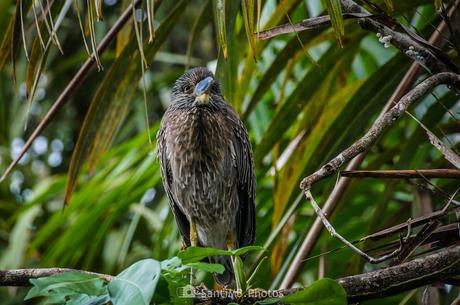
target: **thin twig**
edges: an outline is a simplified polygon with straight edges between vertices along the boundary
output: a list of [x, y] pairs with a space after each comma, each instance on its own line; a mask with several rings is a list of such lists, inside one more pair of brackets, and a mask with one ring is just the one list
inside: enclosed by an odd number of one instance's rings
[[[308, 189], [305, 193], [307, 198], [310, 202], [315, 211], [318, 216], [322, 221], [325, 227], [331, 235], [339, 240], [345, 245], [361, 256], [369, 262], [374, 264], [382, 262], [386, 260], [397, 256], [401, 252], [403, 248], [402, 249], [403, 244], [401, 243], [400, 247], [392, 252], [386, 255], [376, 258], [369, 255], [360, 249], [336, 232], [336, 231], [327, 219], [325, 215], [314, 199], [309, 190]], [[410, 230], [410, 226], [411, 225], [407, 224], [408, 231]]]
[[446, 169], [428, 169], [424, 170], [362, 170], [344, 171], [340, 172], [341, 177], [360, 178], [368, 178], [391, 179], [421, 178], [423, 178], [422, 175], [427, 178], [437, 178], [456, 179], [460, 179], [460, 170]]

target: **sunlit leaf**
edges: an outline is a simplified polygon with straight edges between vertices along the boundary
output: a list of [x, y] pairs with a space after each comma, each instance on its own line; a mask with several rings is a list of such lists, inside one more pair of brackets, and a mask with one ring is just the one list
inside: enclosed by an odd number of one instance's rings
[[123, 271], [121, 273], [111, 280], [107, 287], [111, 302], [115, 305], [123, 305], [127, 304], [138, 305], [149, 305], [152, 298], [155, 292], [160, 275], [161, 267], [158, 261], [151, 259], [145, 259], [135, 263]]
[[306, 288], [300, 291], [282, 298], [281, 297], [281, 301], [291, 304], [308, 305], [344, 305], [348, 304], [346, 295], [346, 291], [335, 281], [331, 279], [325, 278], [320, 280], [319, 280], [314, 283]]
[[25, 298], [25, 300], [37, 297], [44, 296], [62, 295], [66, 296], [78, 294], [84, 294], [90, 296], [99, 296], [105, 294], [105, 281], [99, 277], [90, 274], [78, 272], [63, 272], [65, 273], [60, 273], [47, 277], [29, 280], [33, 286], [29, 291]]
[[213, 264], [202, 262], [196, 262], [192, 263], [189, 263], [186, 265], [192, 268], [207, 272], [209, 272], [221, 274], [225, 271], [225, 267], [223, 265], [219, 264]]
[[218, 249], [205, 247], [188, 247], [188, 248], [180, 252], [179, 252], [177, 256], [181, 259], [184, 264], [187, 264], [201, 261], [203, 259], [210, 256], [221, 255], [232, 255], [232, 252], [227, 250]]

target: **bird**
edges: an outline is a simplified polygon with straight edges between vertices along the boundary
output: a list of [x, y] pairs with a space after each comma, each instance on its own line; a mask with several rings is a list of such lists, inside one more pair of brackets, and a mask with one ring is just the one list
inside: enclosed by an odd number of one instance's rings
[[[180, 233], [184, 247], [197, 246], [231, 250], [254, 244], [256, 231], [255, 189], [256, 183], [251, 143], [246, 128], [231, 105], [225, 101], [221, 91], [219, 82], [211, 71], [203, 66], [187, 70], [174, 84], [171, 93], [171, 102], [163, 116], [157, 136], [157, 152], [163, 184], [166, 193]], [[222, 264], [226, 270], [221, 274], [213, 274], [216, 282], [225, 287], [230, 286], [234, 278], [231, 256], [214, 256], [208, 258], [209, 262]]]

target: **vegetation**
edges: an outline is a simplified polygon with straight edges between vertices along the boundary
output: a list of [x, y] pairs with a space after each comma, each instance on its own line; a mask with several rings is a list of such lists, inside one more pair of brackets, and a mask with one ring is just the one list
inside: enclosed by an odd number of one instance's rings
[[[30, 148], [0, 184], [0, 269], [65, 267], [121, 277], [127, 276], [135, 283], [147, 283], [136, 271], [151, 270], [155, 276], [142, 300], [153, 297], [156, 303], [180, 302], [174, 289], [187, 283], [190, 266], [199, 270], [198, 281], [213, 289], [211, 271], [218, 272], [220, 267], [199, 262], [203, 255], [184, 261], [190, 255], [180, 251], [179, 235], [162, 186], [155, 150], [155, 136], [174, 81], [190, 66], [208, 66], [220, 81], [226, 100], [233, 105], [247, 126], [252, 140], [257, 178], [257, 245], [265, 249], [250, 248], [240, 269], [242, 285], [270, 290], [310, 285], [322, 277], [337, 279], [386, 267], [392, 263], [370, 264], [325, 231], [311, 239], [307, 248], [301, 247], [317, 216], [298, 184], [365, 134], [391, 99], [396, 101], [430, 75], [440, 72], [458, 72], [460, 35], [458, 1], [409, 0], [405, 1], [355, 1], [398, 31], [407, 31], [431, 40], [428, 48], [433, 59], [419, 58], [420, 66], [411, 68], [417, 49], [402, 50], [387, 37], [358, 24], [364, 17], [344, 11], [338, 0], [150, 1], [108, 0], [102, 1], [0, 0], [0, 173], [5, 173], [38, 127]], [[351, 179], [339, 195], [332, 192], [341, 174], [335, 174], [307, 187], [320, 206], [335, 199], [334, 207], [327, 211], [331, 224], [350, 242], [382, 230], [441, 209], [447, 204], [457, 204], [458, 178], [432, 178], [417, 174], [408, 179]], [[455, 85], [437, 87], [419, 99], [373, 143], [356, 164], [361, 170], [452, 169], [458, 166], [460, 108]], [[97, 275], [65, 273], [34, 281], [34, 288], [0, 288], [0, 304], [23, 304], [24, 297], [49, 294], [59, 305], [64, 295], [76, 287], [71, 281], [89, 280], [67, 304], [87, 304], [81, 293], [92, 291], [99, 305], [109, 301], [116, 289], [129, 289], [128, 285], [106, 281]], [[428, 286], [370, 300], [367, 304], [451, 304], [460, 291], [452, 282]], [[341, 304], [345, 297], [342, 287], [326, 279], [284, 301], [296, 304]], [[411, 251], [409, 260], [458, 242], [458, 236], [449, 225], [456, 222], [455, 212], [441, 214], [435, 237], [426, 238]], [[357, 246], [376, 257], [397, 249], [400, 230], [391, 235], [359, 242]], [[307, 30], [294, 27], [300, 21], [329, 13], [331, 21]], [[285, 34], [275, 35], [270, 29], [282, 24]], [[55, 295], [46, 288], [48, 284], [61, 283]], [[44, 299], [32, 299], [29, 304], [44, 304]], [[433, 145], [435, 135], [443, 144]], [[237, 257], [243, 253], [226, 253]]]

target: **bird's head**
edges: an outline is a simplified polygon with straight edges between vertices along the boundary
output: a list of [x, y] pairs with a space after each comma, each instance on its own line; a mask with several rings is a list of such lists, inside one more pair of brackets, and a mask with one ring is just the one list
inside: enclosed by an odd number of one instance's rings
[[206, 68], [201, 67], [191, 69], [186, 72], [176, 81], [172, 91], [171, 99], [173, 104], [178, 102], [182, 105], [190, 107], [195, 106], [211, 105], [223, 101], [218, 81], [214, 77], [213, 73]]

